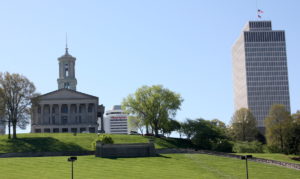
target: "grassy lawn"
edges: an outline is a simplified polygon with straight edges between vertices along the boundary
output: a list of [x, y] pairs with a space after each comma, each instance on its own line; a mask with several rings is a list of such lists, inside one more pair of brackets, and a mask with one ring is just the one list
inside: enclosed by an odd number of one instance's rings
[[[224, 178], [232, 179], [245, 178], [245, 161], [230, 158], [220, 157], [202, 154], [167, 154], [160, 157], [142, 158], [130, 158], [108, 159], [96, 158], [93, 156], [80, 156], [74, 164], [74, 178], [82, 179], [115, 178], [187, 178], [201, 178], [205, 179]], [[70, 178], [70, 164], [67, 160], [67, 157], [37, 157], [35, 158], [0, 158], [0, 178], [11, 179], [21, 178], [24, 179], [63, 179]], [[284, 179], [299, 178], [300, 172], [296, 170], [275, 166], [252, 162], [249, 162], [249, 178], [264, 179], [268, 178], [277, 179]]]
[[280, 161], [292, 163], [300, 164], [300, 161], [294, 160], [290, 158], [296, 157], [300, 157], [296, 155], [289, 155], [274, 153], [236, 153], [234, 154], [241, 155], [253, 155], [253, 157], [268, 159]]
[[[91, 142], [98, 136], [95, 134], [78, 134], [74, 136], [70, 133], [43, 133], [39, 134], [18, 134], [18, 140], [8, 140], [6, 135], [0, 136], [0, 153], [19, 152], [28, 152], [51, 151], [88, 151], [92, 150]], [[181, 148], [192, 147], [192, 144], [188, 141], [184, 139], [164, 138], [155, 138], [155, 148]], [[115, 143], [146, 143], [149, 141], [149, 137], [146, 137], [138, 135], [111, 135]]]

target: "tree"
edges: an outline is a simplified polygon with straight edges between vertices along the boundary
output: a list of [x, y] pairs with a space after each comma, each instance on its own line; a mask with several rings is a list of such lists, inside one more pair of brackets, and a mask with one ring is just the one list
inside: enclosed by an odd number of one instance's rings
[[297, 113], [293, 114], [291, 119], [291, 123], [287, 126], [289, 126], [287, 130], [287, 138], [285, 142], [285, 144], [287, 147], [287, 153], [299, 154], [300, 152], [300, 111], [297, 111]]
[[163, 126], [168, 119], [173, 117], [176, 115], [176, 111], [179, 109], [181, 104], [183, 100], [180, 95], [167, 89], [160, 85], [155, 85], [151, 86], [143, 86], [137, 90], [134, 94], [129, 95], [128, 97], [123, 100], [122, 105], [124, 110], [133, 115], [141, 117], [141, 118], [146, 125], [149, 124], [154, 131], [156, 136], [158, 137], [158, 133], [163, 127]]
[[195, 135], [196, 131], [195, 127], [196, 125], [196, 121], [191, 119], [186, 119], [186, 121], [181, 124], [182, 132], [188, 139], [190, 139]]
[[16, 134], [16, 130], [17, 126], [24, 129], [29, 122], [29, 118], [31, 101], [31, 97], [34, 97], [35, 88], [34, 84], [25, 77], [21, 75], [17, 74], [11, 74], [7, 72], [0, 75], [0, 88], [2, 89], [2, 93], [0, 93], [0, 97], [3, 102], [5, 107], [4, 112], [5, 110], [5, 118], [7, 119], [9, 132], [8, 138], [11, 139], [10, 129], [12, 124], [13, 132], [13, 138], [15, 139], [17, 138]]
[[165, 124], [163, 125], [162, 129], [163, 133], [168, 135], [170, 136], [173, 131], [179, 131], [181, 127], [181, 124], [177, 121], [172, 119], [168, 119], [170, 120], [167, 120]]
[[143, 135], [143, 129], [145, 125], [141, 119], [135, 116], [129, 116], [128, 118], [130, 127], [134, 129], [135, 129], [139, 130], [142, 135]]
[[279, 149], [282, 152], [286, 151], [285, 150], [285, 142], [287, 139], [287, 135], [290, 128], [291, 121], [291, 117], [289, 112], [286, 109], [284, 105], [278, 104], [274, 104], [271, 108], [268, 115], [265, 120], [266, 133], [266, 137], [268, 146], [274, 147]]
[[216, 125], [215, 121], [211, 121], [202, 119], [200, 118], [201, 119], [192, 120], [188, 119], [187, 121], [182, 124], [183, 129], [186, 136], [191, 139], [192, 143], [198, 147], [196, 148], [205, 149], [223, 151], [230, 152], [232, 148], [232, 145], [228, 142], [224, 129], [217, 125]]
[[243, 141], [251, 141], [255, 139], [255, 136], [257, 133], [256, 121], [253, 115], [249, 110], [245, 108], [240, 108], [242, 109], [237, 110], [233, 116], [231, 121], [231, 125], [230, 128], [233, 139]]

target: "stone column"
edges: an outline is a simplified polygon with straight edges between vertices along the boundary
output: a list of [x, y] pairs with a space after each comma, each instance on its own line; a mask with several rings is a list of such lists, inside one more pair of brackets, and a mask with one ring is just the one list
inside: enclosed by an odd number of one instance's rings
[[42, 104], [41, 107], [41, 125], [45, 124], [44, 123], [44, 104]]
[[79, 110], [80, 104], [76, 104], [77, 110], [76, 117], [77, 115], [77, 123], [79, 123], [79, 117], [81, 114], [80, 115]]
[[50, 108], [50, 119], [49, 123], [51, 126], [52, 122], [52, 118], [53, 114], [52, 113], [53, 104], [49, 104]]
[[59, 113], [58, 117], [59, 116], [58, 120], [58, 124], [61, 124], [61, 106], [63, 105], [59, 104], [58, 105], [58, 115]]
[[90, 122], [88, 120], [88, 103], [86, 103], [85, 106], [85, 123], [86, 123]]
[[71, 104], [67, 104], [68, 110], [68, 117], [67, 124], [72, 124], [71, 117]]

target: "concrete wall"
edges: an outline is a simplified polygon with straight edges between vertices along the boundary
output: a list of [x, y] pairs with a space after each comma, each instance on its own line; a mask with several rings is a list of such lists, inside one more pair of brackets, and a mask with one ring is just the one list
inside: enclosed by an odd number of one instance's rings
[[156, 156], [156, 152], [153, 143], [144, 143], [124, 144], [103, 144], [99, 142], [97, 142], [95, 154], [96, 156], [97, 157], [113, 158], [124, 157], [152, 157]]

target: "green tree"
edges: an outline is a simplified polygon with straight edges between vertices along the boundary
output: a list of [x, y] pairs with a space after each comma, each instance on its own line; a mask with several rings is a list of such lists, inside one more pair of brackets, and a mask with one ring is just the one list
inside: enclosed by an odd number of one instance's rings
[[199, 118], [201, 119], [192, 120], [188, 119], [187, 121], [183, 123], [184, 132], [187, 137], [191, 139], [192, 143], [198, 147], [200, 149], [205, 149], [223, 151], [230, 152], [232, 148], [232, 146], [228, 141], [225, 134], [224, 129], [217, 125], [216, 121], [212, 121], [206, 120]]
[[156, 137], [158, 137], [159, 130], [161, 130], [168, 119], [173, 117], [176, 115], [176, 111], [181, 108], [180, 107], [183, 100], [180, 95], [167, 89], [160, 85], [155, 85], [151, 86], [143, 86], [137, 90], [134, 94], [129, 95], [128, 97], [124, 99], [122, 103], [123, 109], [134, 116], [139, 116], [143, 120], [146, 125], [149, 124], [154, 131]]
[[291, 120], [290, 124], [287, 126], [289, 126], [287, 132], [287, 141], [286, 139], [285, 144], [287, 147], [287, 153], [299, 154], [300, 152], [300, 111], [297, 111], [297, 113], [293, 114]]
[[187, 117], [186, 121], [181, 124], [181, 129], [183, 134], [189, 139], [190, 139], [195, 135], [196, 131], [196, 121], [191, 119], [188, 119]]
[[168, 119], [164, 125], [163, 125], [162, 129], [163, 133], [168, 135], [169, 137], [173, 131], [179, 131], [181, 127], [181, 125], [177, 120], [169, 119], [169, 121]]
[[237, 110], [233, 116], [231, 122], [230, 128], [230, 132], [232, 136], [233, 139], [241, 141], [251, 141], [255, 139], [255, 136], [257, 133], [256, 121], [251, 111], [245, 108], [240, 108], [242, 109]]
[[2, 90], [0, 97], [4, 104], [5, 108], [5, 118], [7, 119], [9, 132], [8, 138], [11, 138], [10, 129], [12, 124], [13, 132], [13, 139], [17, 138], [16, 134], [16, 130], [17, 126], [21, 128], [26, 128], [26, 125], [29, 124], [30, 114], [31, 97], [34, 97], [35, 88], [34, 84], [25, 77], [21, 75], [17, 74], [11, 74], [7, 72], [0, 75], [0, 87]]
[[286, 109], [284, 105], [278, 104], [274, 104], [271, 108], [268, 115], [265, 120], [266, 133], [266, 137], [268, 146], [277, 148], [278, 149], [282, 152], [286, 151], [285, 150], [285, 143], [287, 140], [288, 132], [290, 128], [291, 122], [291, 118], [290, 114]]

